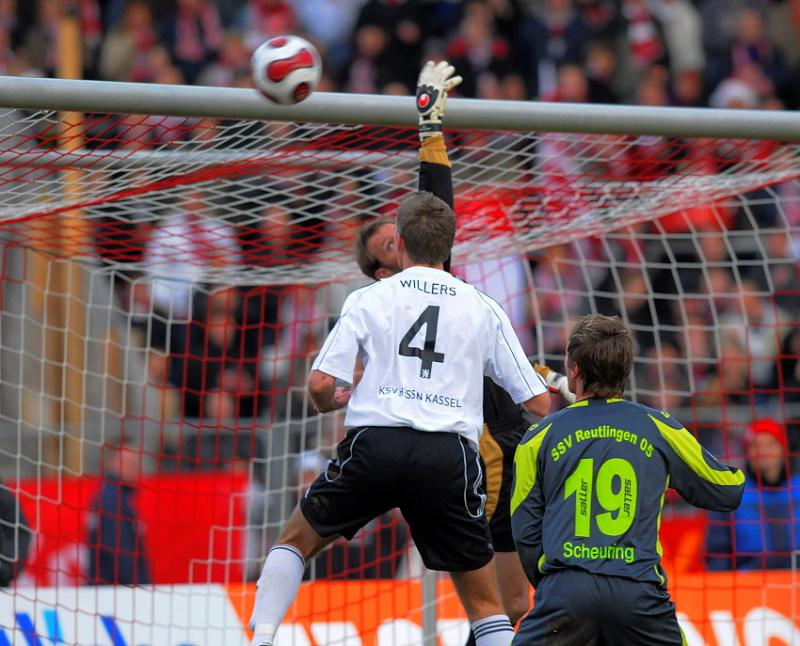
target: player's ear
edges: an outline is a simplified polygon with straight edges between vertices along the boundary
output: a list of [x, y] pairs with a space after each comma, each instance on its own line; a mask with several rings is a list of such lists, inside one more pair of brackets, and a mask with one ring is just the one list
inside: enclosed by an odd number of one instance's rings
[[567, 374], [569, 378], [575, 381], [580, 378], [580, 372], [577, 364], [570, 364], [569, 362], [565, 362], [565, 367], [567, 371]]
[[403, 264], [403, 259], [406, 253], [406, 247], [405, 242], [398, 232], [395, 232], [394, 237], [395, 252], [400, 265], [404, 269], [406, 268]]
[[381, 267], [375, 271], [374, 276], [376, 280], [382, 280], [391, 276], [393, 272], [383, 267]]

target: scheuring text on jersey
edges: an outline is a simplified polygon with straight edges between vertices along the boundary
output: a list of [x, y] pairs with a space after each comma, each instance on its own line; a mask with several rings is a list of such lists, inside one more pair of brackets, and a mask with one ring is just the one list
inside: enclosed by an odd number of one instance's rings
[[483, 424], [482, 407], [484, 374], [505, 389], [517, 404], [547, 391], [545, 385], [532, 368], [505, 313], [497, 303], [478, 290], [441, 270], [416, 266], [350, 294], [344, 304], [340, 318], [326, 340], [312, 367], [352, 384], [356, 358], [359, 353], [363, 356], [364, 372], [348, 403], [345, 426], [349, 428], [365, 426], [408, 426], [418, 430], [457, 432], [476, 444]]
[[517, 449], [515, 460], [515, 486], [511, 502], [513, 534], [523, 565], [532, 582], [558, 569], [572, 568], [666, 585], [658, 533], [666, 488], [673, 487], [690, 503], [707, 509], [725, 511], [738, 507], [745, 479], [741, 470], [723, 465], [701, 447], [689, 431], [668, 414], [624, 400], [591, 398], [577, 402], [531, 427]]

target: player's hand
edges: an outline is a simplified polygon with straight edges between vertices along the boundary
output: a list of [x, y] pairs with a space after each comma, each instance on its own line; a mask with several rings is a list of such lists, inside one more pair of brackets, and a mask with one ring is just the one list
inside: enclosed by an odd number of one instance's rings
[[441, 133], [447, 93], [460, 84], [463, 80], [461, 76], [454, 76], [455, 68], [446, 61], [434, 62], [429, 60], [423, 67], [418, 78], [416, 93], [416, 102], [419, 115], [419, 136], [421, 140], [432, 135]]
[[351, 388], [339, 387], [337, 386], [332, 397], [331, 404], [331, 410], [337, 410], [343, 408], [348, 402], [352, 393]]
[[537, 363], [533, 363], [533, 368], [544, 380], [551, 393], [560, 393], [564, 399], [571, 404], [575, 402], [576, 398], [575, 394], [570, 391], [568, 385], [568, 380], [566, 376], [544, 365]]

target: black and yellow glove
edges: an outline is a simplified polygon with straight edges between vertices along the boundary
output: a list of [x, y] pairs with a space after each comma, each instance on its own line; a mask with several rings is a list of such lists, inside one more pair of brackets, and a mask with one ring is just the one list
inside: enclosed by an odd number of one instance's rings
[[569, 390], [567, 377], [563, 374], [556, 371], [544, 365], [535, 362], [532, 364], [534, 369], [544, 380], [550, 392], [561, 394], [564, 399], [571, 404], [576, 401], [576, 395]]
[[455, 68], [446, 61], [434, 62], [429, 60], [423, 67], [418, 77], [416, 95], [416, 103], [419, 116], [419, 134], [420, 140], [442, 132], [442, 125], [446, 100], [448, 92], [460, 84], [463, 80], [461, 76], [454, 76]]

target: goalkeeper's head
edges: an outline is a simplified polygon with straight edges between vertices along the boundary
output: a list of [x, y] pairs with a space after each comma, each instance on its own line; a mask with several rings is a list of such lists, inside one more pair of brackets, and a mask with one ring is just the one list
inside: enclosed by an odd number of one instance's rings
[[368, 277], [375, 280], [380, 280], [395, 274], [401, 271], [395, 248], [395, 233], [396, 229], [394, 218], [387, 216], [380, 216], [361, 226], [357, 237], [355, 250], [357, 263], [362, 272]]
[[[359, 231], [355, 248], [356, 260], [361, 271], [368, 277], [379, 281], [402, 271], [395, 246], [395, 238], [396, 228], [395, 219], [388, 216], [380, 216], [362, 225]], [[455, 229], [455, 221], [451, 211], [444, 202], [427, 193], [411, 193], [401, 204], [398, 219], [402, 210], [412, 213], [436, 213], [446, 209], [452, 219], [452, 233], [449, 232], [451, 226], [445, 226], [445, 236], [450, 240], [449, 244], [451, 248]], [[427, 223], [431, 227], [438, 227], [442, 223], [435, 214], [434, 220]]]
[[455, 236], [456, 223], [454, 213], [445, 202], [428, 192], [415, 192], [406, 196], [401, 202], [398, 208], [396, 222], [395, 245], [399, 262], [403, 269], [416, 265], [430, 266], [440, 268], [450, 256]]

